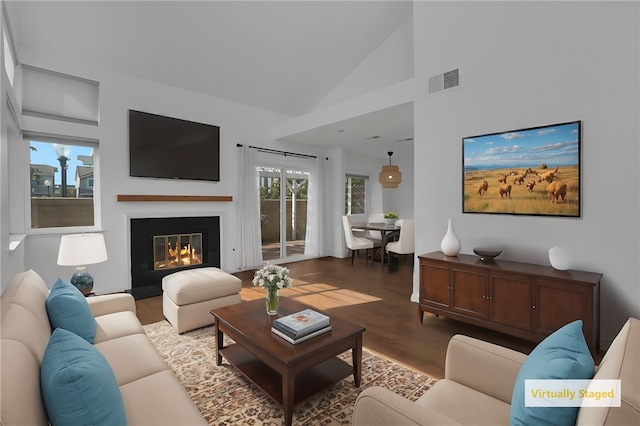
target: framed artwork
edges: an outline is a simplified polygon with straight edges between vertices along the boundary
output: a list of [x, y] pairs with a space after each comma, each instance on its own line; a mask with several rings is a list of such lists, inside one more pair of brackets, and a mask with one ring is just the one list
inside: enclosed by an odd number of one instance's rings
[[462, 138], [463, 150], [463, 213], [472, 213], [581, 217], [581, 121], [569, 122], [467, 137]]

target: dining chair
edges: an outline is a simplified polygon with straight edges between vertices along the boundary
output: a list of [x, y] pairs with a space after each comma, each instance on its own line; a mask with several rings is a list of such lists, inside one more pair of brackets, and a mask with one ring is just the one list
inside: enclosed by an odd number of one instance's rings
[[384, 213], [373, 213], [369, 214], [368, 222], [371, 223], [382, 223], [385, 221], [384, 218]]
[[343, 214], [342, 218], [346, 244], [349, 250], [351, 250], [352, 256], [351, 261], [352, 266], [354, 264], [354, 260], [355, 252], [359, 252], [359, 250], [365, 249], [366, 263], [368, 267], [369, 249], [374, 249], [374, 243], [370, 239], [355, 236], [351, 228], [351, 223], [348, 216], [344, 215]]
[[413, 254], [415, 251], [415, 244], [414, 219], [400, 219], [395, 222], [401, 228], [400, 231], [398, 241], [388, 242], [386, 245], [386, 251], [390, 253], [395, 253], [403, 256], [407, 254]]
[[[350, 219], [349, 220], [354, 236], [361, 238], [366, 238], [372, 240], [374, 244], [374, 247], [380, 247], [382, 239], [380, 231], [373, 231], [365, 229], [367, 224], [371, 222], [368, 215], [364, 214], [350, 214], [346, 216]], [[358, 229], [357, 226], [362, 225], [364, 229]]]
[[[373, 213], [368, 215], [368, 223], [384, 223], [384, 213]], [[367, 238], [374, 240], [374, 244], [375, 242], [381, 243], [382, 235], [379, 231], [369, 230], [368, 233]]]
[[358, 229], [357, 226], [360, 225], [365, 226], [368, 220], [368, 216], [364, 214], [348, 214], [347, 217], [349, 221], [352, 232], [354, 236], [362, 238], [366, 238], [368, 235], [368, 231], [364, 229]]

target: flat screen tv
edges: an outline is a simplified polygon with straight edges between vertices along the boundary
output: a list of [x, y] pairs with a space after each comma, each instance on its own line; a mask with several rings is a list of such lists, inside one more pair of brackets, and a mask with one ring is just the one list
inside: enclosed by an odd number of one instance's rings
[[205, 124], [133, 110], [129, 110], [129, 130], [130, 176], [151, 178], [214, 181], [220, 181], [219, 155], [220, 151], [220, 126]]
[[462, 138], [463, 150], [463, 213], [478, 213], [578, 217], [581, 215], [581, 121], [568, 122], [466, 137]]

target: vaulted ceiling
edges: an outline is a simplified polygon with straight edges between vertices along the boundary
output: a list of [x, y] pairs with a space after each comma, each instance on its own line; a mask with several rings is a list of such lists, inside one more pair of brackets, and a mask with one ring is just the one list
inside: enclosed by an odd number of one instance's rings
[[[406, 1], [6, 1], [6, 7], [17, 50], [27, 49], [93, 65], [109, 70], [295, 117], [309, 112], [356, 67], [412, 15], [412, 3]], [[366, 125], [384, 124], [384, 113], [375, 120], [365, 119]], [[371, 135], [384, 131], [371, 128], [364, 132]], [[406, 137], [407, 131], [398, 134], [397, 139]], [[308, 134], [305, 139], [317, 138], [317, 134]]]

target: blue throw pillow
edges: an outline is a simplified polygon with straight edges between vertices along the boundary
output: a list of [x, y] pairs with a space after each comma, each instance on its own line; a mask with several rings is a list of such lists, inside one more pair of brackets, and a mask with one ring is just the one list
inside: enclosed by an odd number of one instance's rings
[[85, 297], [77, 288], [68, 282], [58, 279], [52, 288], [48, 297], [45, 303], [50, 323], [53, 328], [62, 328], [72, 332], [80, 336], [90, 343], [94, 344], [96, 329], [96, 321]]
[[594, 361], [588, 349], [582, 330], [582, 321], [578, 320], [564, 326], [540, 342], [524, 362], [518, 374], [512, 395], [510, 415], [510, 426], [539, 425], [575, 425], [579, 407], [525, 407], [525, 380], [530, 379], [592, 379], [594, 374]]
[[40, 373], [41, 391], [49, 419], [52, 425], [103, 425], [107, 426], [126, 425], [126, 417], [123, 400], [113, 371], [103, 355], [93, 346], [72, 332], [57, 327], [53, 333], [43, 356]]

